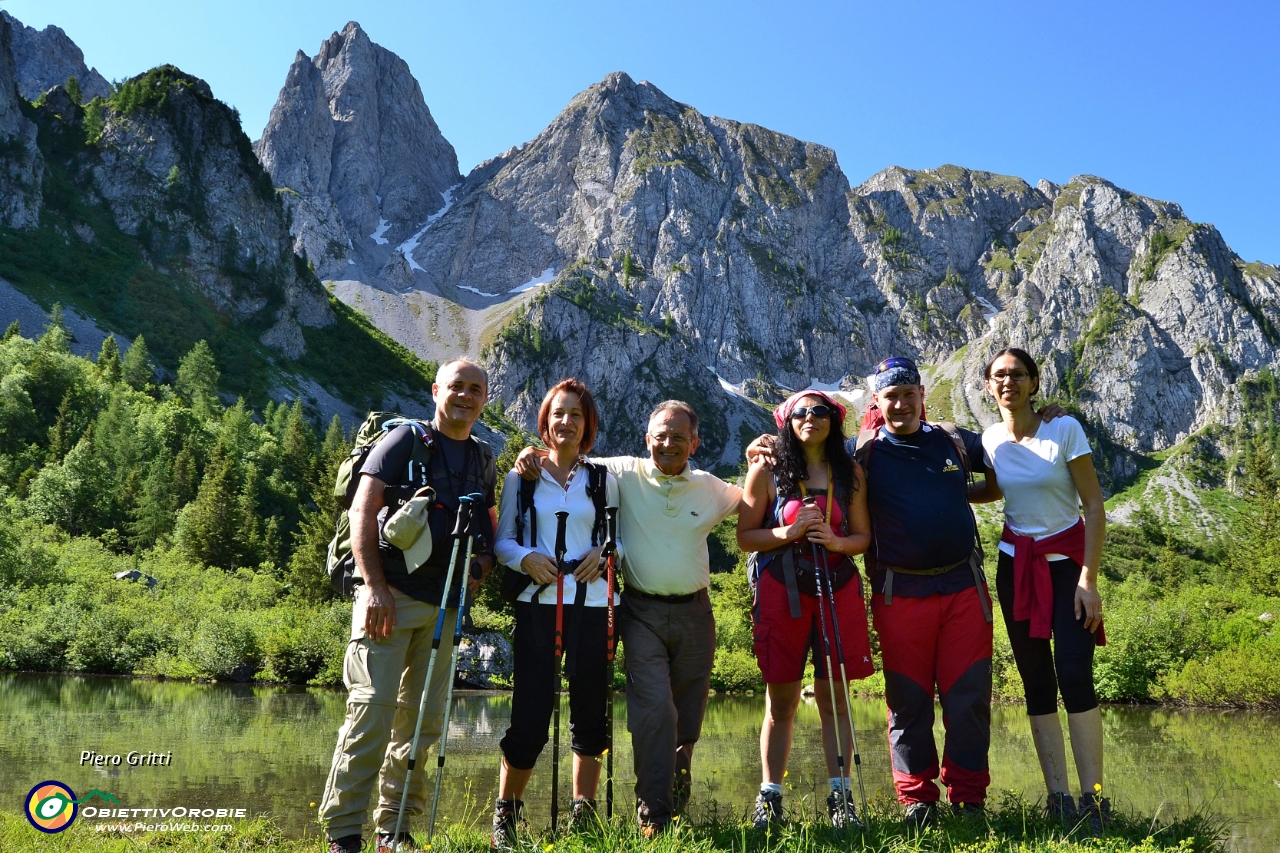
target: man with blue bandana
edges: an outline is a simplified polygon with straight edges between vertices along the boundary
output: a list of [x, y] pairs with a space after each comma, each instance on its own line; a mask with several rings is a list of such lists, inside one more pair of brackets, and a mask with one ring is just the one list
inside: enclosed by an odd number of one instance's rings
[[[920, 827], [931, 821], [940, 792], [934, 782], [940, 775], [954, 809], [972, 812], [982, 809], [990, 779], [989, 769], [992, 631], [990, 601], [981, 566], [981, 551], [969, 503], [995, 499], [984, 481], [971, 485], [967, 470], [986, 472], [980, 434], [921, 421], [924, 393], [919, 371], [908, 358], [891, 358], [881, 363], [871, 381], [885, 424], [850, 441], [850, 448], [866, 472], [873, 539], [865, 560], [871, 585], [873, 622], [879, 637], [883, 661], [892, 770], [899, 801], [905, 805], [907, 821]], [[945, 737], [941, 766], [932, 733], [935, 685], [942, 705]]]

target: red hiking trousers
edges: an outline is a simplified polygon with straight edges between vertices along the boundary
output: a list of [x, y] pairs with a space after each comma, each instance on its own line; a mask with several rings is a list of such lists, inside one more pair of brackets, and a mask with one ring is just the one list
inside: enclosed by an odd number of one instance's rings
[[[881, 643], [888, 715], [888, 735], [894, 782], [900, 803], [936, 802], [940, 795], [934, 781], [940, 776], [952, 803], [983, 803], [990, 780], [988, 761], [990, 729], [992, 625], [985, 620], [977, 592], [973, 587], [951, 594], [915, 598], [898, 596], [886, 607], [882, 593], [872, 596], [873, 622]], [[935, 683], [940, 696], [945, 734], [941, 774], [933, 733]]]

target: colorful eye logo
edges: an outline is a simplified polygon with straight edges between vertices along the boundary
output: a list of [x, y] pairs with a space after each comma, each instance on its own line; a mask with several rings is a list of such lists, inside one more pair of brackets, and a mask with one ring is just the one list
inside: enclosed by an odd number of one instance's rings
[[28, 819], [35, 828], [46, 833], [58, 833], [68, 828], [75, 819], [78, 813], [75, 794], [69, 787], [55, 780], [50, 780], [38, 784], [31, 789], [25, 801], [25, 813]]

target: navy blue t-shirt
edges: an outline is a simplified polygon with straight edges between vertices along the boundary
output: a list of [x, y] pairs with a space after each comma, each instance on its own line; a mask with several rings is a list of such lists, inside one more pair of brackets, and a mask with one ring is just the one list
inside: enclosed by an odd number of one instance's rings
[[[909, 569], [929, 569], [960, 563], [972, 552], [975, 542], [974, 524], [967, 498], [968, 479], [951, 438], [940, 428], [925, 423], [914, 433], [899, 437], [882, 428], [864, 451], [867, 471], [868, 502], [873, 538], [868, 554], [880, 562]], [[974, 586], [973, 574], [967, 563], [942, 575], [924, 576], [895, 573], [893, 595], [905, 597], [924, 597], [936, 594], [950, 594]], [[981, 435], [959, 429], [974, 473], [985, 473]], [[883, 592], [884, 570], [867, 572], [874, 592]], [[856, 437], [846, 445], [852, 455], [856, 447]]]
[[[451, 544], [437, 535], [429, 562], [411, 574], [406, 571], [403, 553], [385, 540], [382, 531], [387, 519], [424, 479], [436, 489], [438, 501], [447, 512], [438, 519], [436, 510], [432, 512], [433, 527], [439, 527], [437, 534], [453, 529], [459, 495], [478, 491], [485, 496], [476, 512], [478, 530], [490, 548], [495, 538], [488, 509], [495, 505], [496, 468], [492, 455], [483, 453], [472, 440], [458, 441], [436, 432], [433, 437], [436, 448], [426, 475], [416, 471], [411, 483], [408, 471], [415, 443], [421, 441], [413, 427], [403, 425], [395, 428], [369, 454], [359, 473], [372, 475], [392, 487], [410, 485], [399, 496], [401, 500], [389, 500], [378, 515], [379, 545], [384, 575], [389, 585], [418, 600], [437, 605], [443, 594], [443, 575], [452, 552]], [[459, 592], [463, 578], [462, 574], [456, 573], [450, 594], [451, 598]], [[436, 576], [431, 578], [429, 568], [436, 569]]]

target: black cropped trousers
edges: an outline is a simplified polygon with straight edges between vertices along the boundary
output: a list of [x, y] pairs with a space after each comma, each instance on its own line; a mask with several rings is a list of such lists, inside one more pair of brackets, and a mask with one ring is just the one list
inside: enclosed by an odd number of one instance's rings
[[1030, 637], [1030, 620], [1014, 621], [1013, 616], [1014, 583], [1012, 557], [1001, 551], [997, 567], [996, 580], [997, 593], [1016, 664], [1022, 679], [1028, 715], [1036, 716], [1056, 713], [1059, 691], [1067, 713], [1082, 713], [1098, 706], [1093, 679], [1093, 662], [1096, 638], [1094, 633], [1084, 628], [1084, 618], [1077, 619], [1074, 610], [1074, 597], [1082, 567], [1071, 559], [1049, 561], [1053, 590], [1052, 640]]

